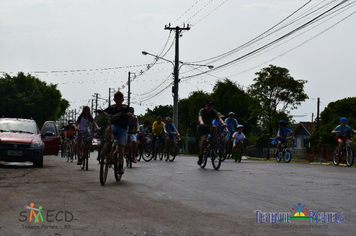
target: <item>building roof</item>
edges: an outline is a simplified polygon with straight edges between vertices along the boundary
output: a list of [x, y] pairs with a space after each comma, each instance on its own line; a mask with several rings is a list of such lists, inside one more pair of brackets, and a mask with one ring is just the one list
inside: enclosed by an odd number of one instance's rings
[[299, 130], [303, 128], [304, 129], [308, 132], [309, 135], [311, 135], [313, 131], [314, 127], [314, 123], [312, 122], [301, 122], [294, 128], [293, 132], [295, 133], [299, 131]]

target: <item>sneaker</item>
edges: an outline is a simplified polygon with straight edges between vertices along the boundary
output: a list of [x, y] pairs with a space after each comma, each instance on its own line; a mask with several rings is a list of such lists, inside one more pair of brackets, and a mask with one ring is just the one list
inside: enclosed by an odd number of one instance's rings
[[123, 175], [124, 173], [124, 169], [122, 165], [119, 165], [118, 169], [118, 173], [119, 175]]
[[202, 155], [199, 155], [199, 159], [197, 163], [199, 166], [202, 164]]
[[135, 163], [137, 163], [137, 161], [135, 157], [133, 159], [132, 157], [132, 162]]

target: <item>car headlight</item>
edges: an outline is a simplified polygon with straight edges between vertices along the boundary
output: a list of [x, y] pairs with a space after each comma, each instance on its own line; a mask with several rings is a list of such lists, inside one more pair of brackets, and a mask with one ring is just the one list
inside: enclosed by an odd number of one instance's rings
[[41, 148], [43, 144], [43, 142], [32, 142], [31, 144], [31, 148]]

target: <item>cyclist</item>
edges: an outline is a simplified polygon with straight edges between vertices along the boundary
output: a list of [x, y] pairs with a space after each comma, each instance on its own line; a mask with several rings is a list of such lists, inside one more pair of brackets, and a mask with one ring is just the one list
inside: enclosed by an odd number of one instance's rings
[[[128, 121], [128, 131], [138, 131], [139, 129], [139, 121], [137, 117], [135, 116], [134, 115], [134, 108], [131, 107], [130, 110], [131, 114], [132, 112], [132, 116]], [[131, 154], [132, 161], [133, 163], [137, 163], [136, 157], [135, 153], [136, 155], [137, 139], [136, 134], [128, 134], [130, 137], [131, 143], [127, 143], [127, 145], [132, 145]], [[128, 151], [128, 148], [127, 149]]]
[[197, 128], [197, 130], [201, 138], [200, 150], [199, 159], [197, 163], [199, 165], [201, 165], [203, 156], [204, 150], [206, 147], [207, 136], [209, 133], [215, 136], [216, 138], [216, 133], [217, 132], [213, 133], [213, 128], [209, 125], [211, 125], [214, 119], [218, 119], [219, 122], [225, 126], [227, 126], [226, 125], [223, 120], [219, 116], [216, 110], [212, 109], [214, 104], [212, 100], [208, 100], [206, 104], [205, 108], [201, 108], [199, 112], [198, 119], [199, 124]]
[[149, 134], [149, 125], [150, 123], [147, 119], [144, 123], [139, 126], [139, 133], [137, 135], [137, 147], [141, 146], [140, 145], [140, 142], [144, 141], [147, 138], [144, 136]]
[[227, 126], [227, 128], [229, 132], [226, 136], [226, 142], [228, 141], [231, 135], [235, 132], [235, 128], [238, 126], [238, 122], [234, 117], [234, 112], [229, 112], [228, 116], [229, 117], [225, 119], [225, 122]]
[[[163, 147], [164, 143], [163, 133], [164, 127], [164, 122], [162, 122], [162, 119], [159, 115], [157, 118], [157, 121], [154, 122], [152, 126], [153, 139], [152, 142], [153, 147], [155, 147], [155, 144], [158, 137], [159, 140], [162, 144]], [[156, 156], [154, 158], [156, 161]], [[157, 152], [156, 153], [157, 155]]]
[[166, 124], [164, 124], [164, 132], [166, 135], [165, 145], [165, 149], [164, 152], [166, 153], [168, 150], [168, 145], [170, 140], [174, 139], [174, 134], [180, 136], [180, 135], [174, 124], [171, 122], [171, 118], [170, 117], [166, 117]]
[[286, 127], [287, 123], [285, 120], [280, 120], [279, 122], [278, 120], [279, 127], [277, 135], [278, 139], [277, 150], [276, 152], [278, 152], [279, 149], [280, 151], [281, 144], [286, 142], [286, 137], [287, 139], [288, 134], [291, 134], [293, 139], [294, 139], [294, 134], [291, 130]]
[[75, 147], [75, 141], [74, 143], [75, 137], [76, 128], [75, 128], [73, 120], [69, 120], [68, 123], [68, 124], [64, 129], [64, 147], [63, 145], [64, 150], [67, 150], [68, 143], [67, 139], [68, 140], [73, 143], [72, 144], [73, 148]]
[[100, 129], [99, 140], [100, 138], [100, 143], [99, 143], [97, 148], [98, 152], [98, 156], [97, 159], [99, 162], [100, 154], [100, 153], [104, 145], [105, 141], [105, 136], [106, 130], [109, 126], [109, 125], [108, 121], [104, 121], [103, 124], [103, 125]]
[[[123, 162], [124, 158], [124, 151], [125, 141], [127, 136], [128, 120], [132, 117], [132, 113], [131, 113], [129, 108], [127, 105], [123, 104], [124, 99], [124, 95], [121, 91], [117, 91], [114, 95], [114, 96], [115, 105], [110, 106], [104, 110], [107, 114], [116, 115], [117, 115], [116, 119], [112, 119], [111, 124], [113, 134], [117, 137], [119, 146], [118, 145], [119, 157], [119, 161], [118, 174], [122, 175], [123, 174], [124, 174]], [[97, 112], [102, 115], [103, 113], [102, 111], [98, 110], [94, 111]]]
[[347, 121], [348, 122], [346, 117], [342, 117], [340, 120], [340, 125], [339, 125], [331, 132], [334, 134], [336, 134], [335, 140], [339, 145], [338, 153], [335, 155], [340, 156], [345, 142], [348, 140], [347, 133], [351, 131], [355, 133], [356, 133], [356, 131], [347, 125]]
[[232, 152], [233, 154], [235, 150], [238, 144], [239, 145], [240, 145], [242, 151], [243, 149], [243, 140], [246, 138], [243, 132], [243, 130], [244, 126], [242, 125], [238, 125], [237, 127], [237, 131], [233, 133], [232, 137], [235, 138], [233, 142]]
[[[77, 152], [78, 160], [77, 164], [80, 165], [81, 165], [82, 162], [80, 154], [80, 149], [83, 136], [83, 134], [87, 133], [89, 130], [89, 124], [92, 123], [93, 123], [97, 131], [101, 130], [100, 129], [94, 120], [90, 113], [90, 109], [88, 106], [84, 106], [82, 112], [79, 116], [76, 123], [77, 128], [78, 132], [77, 145]], [[91, 147], [91, 143], [90, 141], [90, 145]]]

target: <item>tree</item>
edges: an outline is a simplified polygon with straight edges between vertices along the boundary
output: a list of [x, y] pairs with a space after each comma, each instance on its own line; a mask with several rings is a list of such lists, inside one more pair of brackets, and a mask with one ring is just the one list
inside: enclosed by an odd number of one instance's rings
[[30, 118], [34, 119], [40, 127], [47, 120], [57, 120], [60, 116], [64, 114], [69, 104], [68, 100], [63, 99], [61, 94], [56, 85], [51, 84], [47, 85], [46, 82], [40, 81], [38, 78], [19, 72], [17, 76], [12, 77], [7, 74], [0, 78], [0, 117], [7, 117]]
[[250, 133], [257, 123], [257, 116], [253, 112], [255, 108], [259, 107], [258, 100], [253, 98], [240, 87], [235, 83], [228, 79], [224, 79], [226, 80], [217, 82], [213, 89], [213, 91], [211, 95], [212, 99], [216, 105], [216, 109], [220, 112], [227, 117], [229, 112], [234, 112], [238, 123], [244, 125], [244, 131], [246, 134]]
[[140, 123], [142, 123], [146, 120], [148, 120], [152, 123], [151, 124], [155, 121], [156, 121], [157, 117], [160, 116], [162, 117], [163, 122], [165, 122], [165, 118], [167, 117], [171, 117], [172, 119], [173, 111], [173, 106], [171, 105], [166, 105], [164, 106], [160, 105], [153, 108], [155, 109], [152, 110], [148, 108], [147, 108], [146, 112], [147, 113], [142, 116], [138, 116]]
[[274, 131], [274, 127], [277, 127], [276, 119], [280, 116], [284, 117], [289, 114], [290, 110], [296, 109], [299, 104], [309, 98], [304, 92], [304, 84], [308, 81], [302, 80], [295, 80], [289, 73], [288, 69], [271, 65], [268, 67], [263, 69], [259, 72], [255, 73], [256, 77], [253, 84], [249, 87], [248, 91], [250, 95], [259, 101], [261, 108], [256, 111], [259, 115], [262, 128], [272, 137]]

